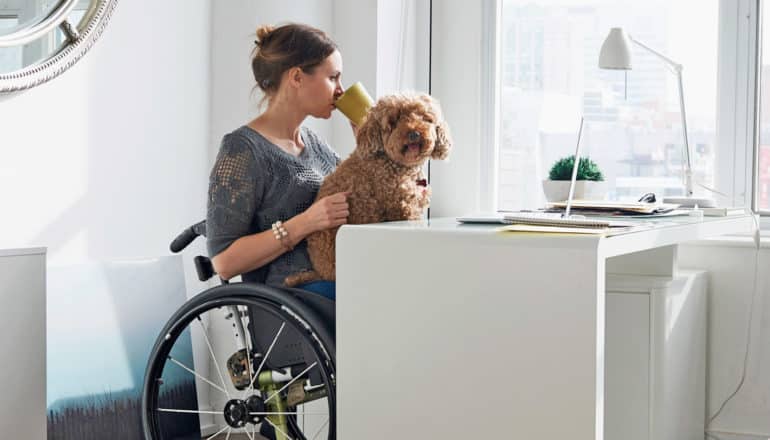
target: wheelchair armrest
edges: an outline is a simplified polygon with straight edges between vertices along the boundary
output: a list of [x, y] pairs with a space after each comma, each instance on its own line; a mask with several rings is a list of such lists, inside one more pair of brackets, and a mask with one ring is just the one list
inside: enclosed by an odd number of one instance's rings
[[194, 261], [199, 280], [203, 282], [207, 281], [215, 275], [215, 271], [212, 263], [210, 259], [204, 256], [195, 256]]

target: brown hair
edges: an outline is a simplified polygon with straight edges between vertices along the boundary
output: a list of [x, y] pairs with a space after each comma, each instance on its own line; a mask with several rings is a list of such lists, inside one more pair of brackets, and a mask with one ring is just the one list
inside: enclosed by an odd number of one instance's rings
[[253, 74], [259, 88], [264, 92], [266, 97], [275, 93], [278, 89], [283, 73], [293, 67], [300, 67], [304, 72], [309, 73], [338, 48], [327, 34], [320, 30], [304, 24], [287, 24], [276, 28], [268, 25], [259, 27], [256, 32], [256, 38], [255, 43], [257, 47], [251, 63]]

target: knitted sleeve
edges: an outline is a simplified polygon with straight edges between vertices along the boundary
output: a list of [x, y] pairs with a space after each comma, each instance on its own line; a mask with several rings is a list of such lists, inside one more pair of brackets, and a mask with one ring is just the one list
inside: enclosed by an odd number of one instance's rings
[[264, 185], [264, 176], [250, 144], [246, 138], [232, 134], [224, 137], [217, 157], [210, 175], [207, 208], [207, 244], [209, 255], [213, 257], [223, 251], [239, 238], [250, 234], [255, 213], [261, 204]]
[[342, 160], [338, 153], [330, 147], [328, 142], [313, 131], [309, 129], [306, 130], [315, 146], [318, 148], [319, 153], [324, 160], [333, 166], [332, 170], [342, 162]]

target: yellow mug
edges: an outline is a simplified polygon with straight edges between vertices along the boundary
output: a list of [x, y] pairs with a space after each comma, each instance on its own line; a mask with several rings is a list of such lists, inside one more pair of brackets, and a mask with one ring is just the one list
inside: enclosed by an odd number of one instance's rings
[[336, 100], [335, 105], [348, 119], [356, 125], [361, 125], [362, 122], [369, 109], [373, 106], [374, 102], [360, 82], [357, 82], [351, 86]]

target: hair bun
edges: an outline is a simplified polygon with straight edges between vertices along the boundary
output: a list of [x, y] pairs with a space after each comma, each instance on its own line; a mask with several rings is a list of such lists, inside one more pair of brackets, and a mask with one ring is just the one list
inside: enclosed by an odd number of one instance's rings
[[256, 33], [257, 40], [254, 42], [258, 45], [261, 45], [269, 36], [273, 31], [276, 27], [269, 25], [264, 25], [257, 28]]

